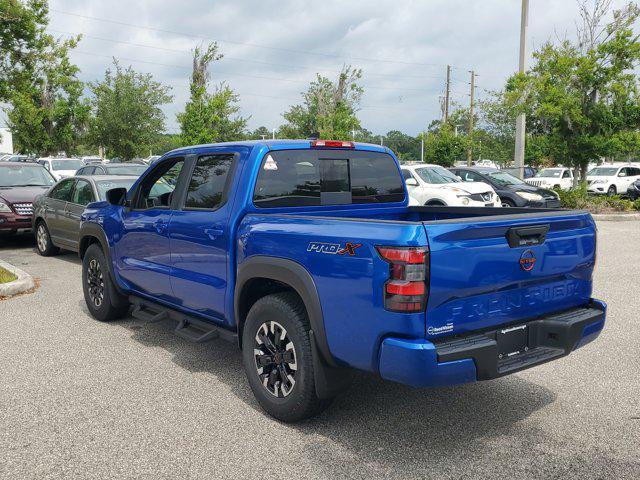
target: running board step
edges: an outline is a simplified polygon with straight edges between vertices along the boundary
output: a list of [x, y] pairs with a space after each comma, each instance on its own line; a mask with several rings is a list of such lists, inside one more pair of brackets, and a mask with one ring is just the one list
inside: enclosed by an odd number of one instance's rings
[[220, 338], [228, 341], [237, 342], [237, 335], [235, 331], [229, 330], [221, 327], [213, 323], [151, 301], [130, 295], [129, 299], [134, 307], [132, 311], [132, 316], [141, 320], [147, 323], [152, 323], [159, 322], [163, 320], [173, 320], [178, 322], [175, 330], [175, 334], [185, 339], [193, 342], [202, 343], [216, 338]]
[[143, 303], [141, 303], [136, 305], [131, 313], [132, 316], [138, 319], [142, 320], [146, 323], [155, 323], [164, 320], [169, 319], [169, 316], [166, 311], [159, 311], [151, 310]]
[[214, 339], [220, 336], [218, 328], [210, 324], [203, 322], [198, 322], [194, 320], [183, 319], [178, 322], [178, 324], [175, 329], [175, 334], [187, 340], [198, 343], [203, 343]]

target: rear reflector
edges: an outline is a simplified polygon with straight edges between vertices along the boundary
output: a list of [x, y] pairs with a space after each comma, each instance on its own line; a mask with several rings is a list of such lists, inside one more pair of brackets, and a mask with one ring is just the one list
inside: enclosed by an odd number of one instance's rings
[[386, 309], [397, 312], [410, 313], [424, 311], [428, 292], [427, 285], [427, 279], [429, 258], [427, 249], [422, 247], [377, 247], [380, 256], [389, 263], [389, 279], [384, 286], [384, 304]]
[[311, 147], [318, 148], [355, 148], [354, 142], [346, 141], [324, 140], [312, 140], [311, 143]]

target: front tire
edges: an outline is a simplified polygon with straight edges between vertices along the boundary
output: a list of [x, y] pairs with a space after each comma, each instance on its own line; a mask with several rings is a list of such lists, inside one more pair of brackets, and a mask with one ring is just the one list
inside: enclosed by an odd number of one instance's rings
[[300, 298], [292, 291], [264, 296], [254, 304], [248, 313], [243, 332], [242, 342], [243, 362], [250, 387], [262, 408], [270, 415], [283, 422], [297, 422], [317, 415], [329, 406], [331, 399], [325, 400], [319, 399], [316, 392], [309, 323], [304, 305]]
[[91, 244], [85, 253], [83, 260], [82, 276], [84, 297], [87, 306], [92, 316], [100, 321], [108, 321], [121, 318], [128, 312], [129, 304], [125, 297], [118, 292], [110, 276], [107, 265], [107, 261], [101, 247], [97, 244]]
[[515, 207], [515, 203], [512, 200], [508, 199], [502, 199], [502, 207], [507, 208], [513, 208]]
[[59, 248], [54, 245], [51, 239], [49, 231], [43, 219], [37, 223], [35, 235], [36, 239], [36, 245], [38, 254], [45, 257], [55, 255], [59, 252]]
[[613, 196], [617, 194], [617, 189], [615, 185], [612, 185], [608, 188], [607, 193], [608, 196]]

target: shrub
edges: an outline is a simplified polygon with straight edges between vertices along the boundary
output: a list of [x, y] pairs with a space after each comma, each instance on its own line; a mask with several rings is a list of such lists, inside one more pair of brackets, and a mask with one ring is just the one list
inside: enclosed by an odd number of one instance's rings
[[599, 195], [592, 195], [588, 193], [586, 184], [583, 183], [576, 188], [568, 191], [560, 190], [555, 190], [558, 194], [563, 208], [587, 210], [593, 213], [598, 213], [610, 211], [629, 211], [635, 209], [640, 211], [640, 199], [633, 202], [627, 199], [624, 199], [617, 195], [610, 197]]

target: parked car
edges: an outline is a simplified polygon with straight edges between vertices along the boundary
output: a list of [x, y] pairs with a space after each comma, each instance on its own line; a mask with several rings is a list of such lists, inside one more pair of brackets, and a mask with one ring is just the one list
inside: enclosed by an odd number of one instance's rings
[[3, 157], [2, 161], [7, 162], [32, 162], [30, 163], [36, 162], [36, 158], [32, 156], [26, 155], [15, 154], [13, 155], [8, 155], [4, 157]]
[[[411, 207], [399, 166], [391, 151], [383, 146], [337, 141], [272, 140], [204, 145], [174, 150], [148, 169], [128, 192], [125, 188], [107, 191], [107, 203], [88, 204], [82, 215], [79, 254], [82, 259], [82, 285], [88, 310], [97, 320], [108, 321], [127, 314], [133, 302], [133, 316], [149, 321], [177, 319], [176, 334], [198, 343], [219, 337], [239, 344], [249, 385], [263, 409], [280, 420], [295, 421], [318, 414], [348, 382], [350, 368], [370, 371], [386, 379], [416, 386], [442, 386], [495, 378], [559, 358], [595, 339], [604, 327], [606, 304], [590, 297], [596, 256], [596, 226], [589, 212], [490, 208]], [[174, 192], [156, 196], [152, 188], [160, 182], [173, 186], [172, 178], [178, 179]]]
[[416, 199], [419, 205], [439, 206], [500, 206], [500, 201], [494, 190], [485, 183], [469, 183], [463, 184], [460, 179], [442, 166], [426, 164], [401, 165], [404, 180], [410, 196]]
[[[534, 167], [528, 166], [523, 166], [523, 178], [526, 179], [534, 177], [538, 171]], [[519, 178], [519, 169], [515, 167], [505, 167], [500, 169], [500, 170]], [[464, 165], [461, 166], [464, 167]]]
[[47, 256], [57, 253], [60, 248], [73, 251], [78, 251], [78, 237], [80, 229], [80, 217], [86, 205], [92, 202], [105, 200], [107, 191], [114, 188], [130, 188], [139, 176], [77, 176], [63, 179], [46, 193], [38, 196], [35, 200], [31, 225], [35, 234], [37, 250], [40, 255]]
[[55, 179], [42, 166], [35, 163], [13, 162], [1, 162], [0, 167], [0, 234], [5, 235], [10, 234], [23, 233], [31, 231], [31, 223], [33, 211], [33, 202], [36, 197], [43, 193], [55, 183]]
[[489, 159], [481, 159], [473, 162], [474, 165], [478, 167], [485, 167], [490, 168], [499, 169], [499, 166], [493, 161]]
[[640, 180], [636, 180], [629, 186], [627, 190], [627, 194], [631, 200], [637, 200], [640, 196]]
[[135, 163], [121, 163], [117, 164], [88, 165], [81, 168], [76, 172], [76, 175], [125, 175], [129, 176], [132, 175], [139, 176], [147, 169], [147, 165]]
[[501, 170], [477, 167], [464, 167], [466, 168], [455, 167], [450, 170], [465, 182], [484, 182], [492, 187], [500, 198], [503, 207], [532, 207], [555, 208], [560, 207], [560, 202], [558, 194], [551, 190], [545, 189], [531, 185], [508, 173]]
[[552, 168], [545, 168], [536, 173], [535, 177], [527, 179], [526, 182], [537, 187], [540, 187], [548, 189], [557, 189], [568, 190], [572, 188], [574, 179], [573, 170], [569, 168], [559, 167]]
[[98, 156], [83, 156], [85, 157], [81, 157], [81, 159], [85, 165], [89, 165], [102, 164], [103, 162], [102, 158]]
[[45, 157], [36, 160], [49, 171], [56, 180], [60, 180], [64, 178], [71, 177], [75, 174], [78, 169], [85, 165], [81, 159], [71, 158], [62, 158]]
[[587, 173], [588, 192], [599, 194], [606, 194], [610, 196], [618, 194], [626, 193], [633, 182], [640, 179], [640, 168], [633, 166], [624, 166], [616, 165], [606, 166], [602, 165], [594, 168]]

